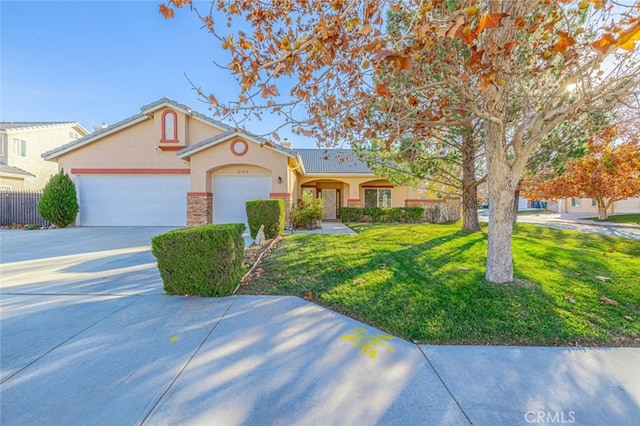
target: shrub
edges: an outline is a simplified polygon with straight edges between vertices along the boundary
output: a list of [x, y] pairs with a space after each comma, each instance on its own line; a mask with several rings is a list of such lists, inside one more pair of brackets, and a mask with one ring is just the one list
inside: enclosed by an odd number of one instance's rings
[[242, 235], [245, 229], [245, 224], [227, 224], [215, 225], [209, 224], [196, 227], [175, 230], [157, 236], [152, 239], [152, 252], [157, 259], [158, 266], [163, 282], [165, 291], [170, 294], [209, 296], [225, 296], [231, 294], [243, 276], [244, 242]]
[[74, 222], [79, 211], [79, 207], [75, 187], [69, 176], [61, 169], [58, 174], [52, 176], [44, 188], [42, 196], [38, 204], [38, 210], [41, 216], [59, 228], [63, 228]]
[[252, 200], [246, 202], [246, 211], [251, 238], [255, 239], [260, 226], [264, 224], [264, 229], [265, 239], [275, 238], [284, 233], [285, 221], [285, 205], [284, 200], [278, 199], [264, 199], [260, 200]]
[[364, 222], [364, 212], [362, 208], [354, 207], [341, 207], [340, 210], [340, 216], [342, 221], [347, 223], [354, 222]]
[[383, 211], [383, 222], [394, 223], [405, 222], [405, 212], [404, 208], [384, 208]]
[[294, 227], [301, 227], [305, 228], [312, 225], [316, 221], [324, 219], [323, 202], [321, 198], [314, 199], [310, 194], [303, 194], [303, 198], [300, 204], [294, 207], [291, 213], [291, 221]]
[[404, 207], [404, 221], [410, 223], [417, 223], [421, 222], [425, 213], [425, 209], [422, 207], [416, 206], [418, 207]]
[[424, 214], [424, 207], [396, 207], [390, 208], [368, 207], [363, 208], [353, 207], [344, 207], [339, 210], [343, 222], [360, 222], [387, 223], [416, 223], [421, 222]]

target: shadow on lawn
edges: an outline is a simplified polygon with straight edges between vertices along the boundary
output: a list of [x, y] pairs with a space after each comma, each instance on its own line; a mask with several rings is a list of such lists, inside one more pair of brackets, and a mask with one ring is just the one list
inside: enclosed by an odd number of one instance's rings
[[[559, 246], [550, 251], [515, 252], [518, 245], [513, 246], [517, 285], [497, 285], [485, 281], [486, 233], [468, 233], [454, 230], [421, 236], [418, 244], [407, 243], [406, 235], [418, 232], [410, 227], [398, 228], [394, 235], [377, 231], [375, 227], [365, 229], [358, 240], [351, 240], [348, 251], [340, 248], [333, 236], [306, 236], [299, 240], [287, 240], [284, 250], [265, 262], [265, 279], [280, 281], [272, 294], [291, 294], [303, 297], [311, 292], [314, 301], [409, 340], [434, 343], [544, 345], [599, 344], [610, 337], [606, 328], [576, 326], [575, 321], [585, 323], [579, 306], [565, 307], [561, 284], [541, 282], [537, 274], [529, 272], [542, 263], [544, 269], [554, 272], [564, 283], [572, 283], [568, 270], [597, 270], [601, 275], [613, 274], [610, 264], [601, 258], [585, 257], [578, 260], [566, 255], [566, 250], [578, 250], [571, 247], [562, 247], [571, 239], [560, 231], [523, 228], [516, 237], [535, 243], [533, 236], [547, 233], [555, 236]], [[571, 258], [570, 265], [553, 265], [554, 251], [564, 251], [562, 259]], [[604, 290], [603, 283], [595, 280], [589, 284], [597, 294]], [[523, 271], [518, 268], [518, 264], [530, 265]], [[380, 248], [373, 251], [371, 240]]]

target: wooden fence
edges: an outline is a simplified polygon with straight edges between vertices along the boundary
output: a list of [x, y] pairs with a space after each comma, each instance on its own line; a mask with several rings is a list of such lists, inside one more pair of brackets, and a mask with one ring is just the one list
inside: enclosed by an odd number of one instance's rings
[[38, 212], [38, 203], [42, 195], [42, 191], [2, 191], [0, 194], [0, 226], [24, 225], [28, 225], [32, 224], [44, 226], [50, 226], [50, 222], [42, 218]]

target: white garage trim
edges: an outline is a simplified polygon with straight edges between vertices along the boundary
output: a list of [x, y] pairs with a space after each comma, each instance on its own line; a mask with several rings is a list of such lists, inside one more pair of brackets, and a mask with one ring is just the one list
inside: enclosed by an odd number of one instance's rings
[[190, 175], [81, 175], [75, 177], [80, 207], [80, 213], [76, 224], [82, 226], [186, 226], [186, 195], [190, 187]]
[[212, 184], [213, 192], [213, 223], [247, 223], [246, 212], [246, 201], [257, 199], [268, 199], [271, 192], [271, 176], [267, 175], [214, 175]]

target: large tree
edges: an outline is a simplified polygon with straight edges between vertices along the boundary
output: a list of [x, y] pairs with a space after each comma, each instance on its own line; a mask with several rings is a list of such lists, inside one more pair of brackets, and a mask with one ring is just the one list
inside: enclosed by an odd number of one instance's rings
[[532, 179], [528, 179], [523, 182], [523, 192], [528, 198], [537, 199], [556, 199], [574, 197], [591, 198], [597, 201], [599, 219], [604, 219], [608, 217], [607, 210], [614, 202], [636, 196], [640, 196], [640, 144], [637, 134], [619, 134], [617, 126], [608, 126], [598, 132], [588, 144], [586, 156], [568, 162], [564, 172], [561, 176], [546, 180], [544, 174]]
[[[487, 160], [490, 211], [486, 279], [501, 284], [514, 281], [511, 244], [514, 192], [532, 153], [554, 129], [595, 109], [609, 109], [624, 97], [637, 93], [640, 70], [635, 42], [640, 38], [640, 12], [637, 1], [625, 5], [603, 0], [305, 0], [260, 1], [220, 0], [201, 10], [191, 7], [231, 58], [226, 68], [238, 78], [239, 99], [222, 103], [214, 94], [198, 89], [219, 115], [230, 115], [241, 125], [242, 117], [275, 112], [301, 134], [312, 136], [324, 145], [378, 138], [394, 143], [410, 129], [423, 134], [430, 130], [461, 125], [470, 114], [485, 125], [484, 150]], [[387, 12], [404, 14], [402, 32], [389, 34], [384, 17]], [[165, 18], [173, 15], [173, 7], [183, 7], [189, 0], [169, 0], [160, 7]]]

